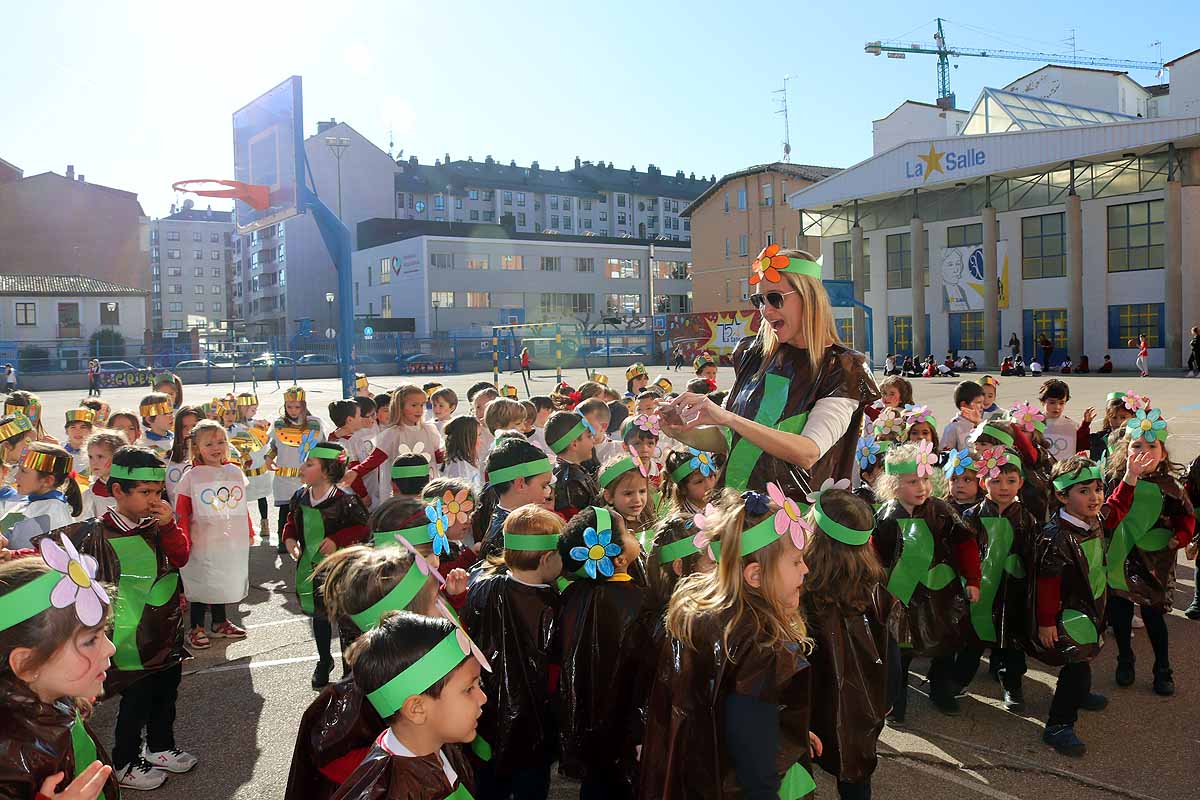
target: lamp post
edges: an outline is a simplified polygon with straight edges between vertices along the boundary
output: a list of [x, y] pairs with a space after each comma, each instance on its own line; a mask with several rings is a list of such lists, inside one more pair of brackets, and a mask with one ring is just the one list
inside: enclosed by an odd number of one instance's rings
[[351, 140], [346, 137], [325, 137], [325, 142], [333, 155], [337, 163], [337, 183], [338, 217], [340, 221], [342, 217], [342, 196], [341, 185], [340, 162], [342, 156], [344, 152], [351, 144]]
[[332, 292], [328, 292], [325, 294], [328, 310], [329, 324], [327, 332], [327, 338], [334, 338], [332, 334], [334, 333], [334, 317], [333, 304], [336, 296]]
[[433, 332], [435, 339], [438, 331], [438, 309], [440, 305], [440, 301], [436, 300], [432, 300], [432, 305], [434, 312], [434, 330]]

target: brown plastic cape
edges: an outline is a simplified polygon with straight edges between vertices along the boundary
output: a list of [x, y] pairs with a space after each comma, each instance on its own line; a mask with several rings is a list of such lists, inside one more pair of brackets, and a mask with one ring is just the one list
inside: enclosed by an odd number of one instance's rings
[[876, 745], [887, 710], [887, 615], [891, 600], [881, 584], [873, 594], [871, 604], [858, 614], [828, 605], [816, 610], [807, 597], [805, 619], [815, 646], [808, 658], [811, 664], [813, 691], [811, 728], [823, 742], [823, 751], [817, 762], [820, 767], [843, 782], [862, 783], [870, 778], [877, 765]]
[[[1124, 578], [1129, 590], [1118, 588], [1110, 582], [1109, 592], [1139, 605], [1168, 610], [1173, 605], [1176, 573], [1177, 550], [1166, 545], [1153, 551], [1134, 546], [1124, 561]], [[1193, 516], [1194, 512], [1191, 502], [1179, 482], [1166, 476], [1153, 475], [1140, 479], [1158, 486], [1162, 494], [1162, 511], [1151, 528], [1164, 530], [1174, 537], [1172, 518]], [[1117, 481], [1106, 483], [1106, 497], [1116, 489]], [[1115, 531], [1107, 531], [1108, 542], [1106, 548], [1111, 547]], [[1132, 511], [1124, 520], [1132, 523]]]
[[798, 762], [810, 771], [809, 720], [812, 687], [810, 665], [795, 644], [768, 649], [757, 646], [746, 629], [731, 631], [727, 650], [722, 635], [724, 616], [710, 615], [696, 620], [693, 631], [695, 650], [670, 637], [661, 648], [648, 708], [637, 797], [647, 800], [713, 800], [740, 796], [733, 765], [723, 741], [723, 700], [732, 692], [779, 705], [779, 749], [774, 760], [780, 779]]
[[858, 406], [844, 434], [808, 471], [767, 454], [736, 434], [732, 434], [729, 458], [722, 472], [723, 483], [739, 491], [749, 489], [765, 493], [767, 482], [775, 482], [790, 498], [801, 501], [808, 492], [819, 487], [826, 479], [848, 477], [851, 471], [865, 407], [880, 397], [879, 392], [859, 353], [839, 345], [827, 347], [816, 369], [810, 365], [807, 351], [785, 344], [779, 346], [767, 371], [759, 375], [763, 359], [758, 337], [748, 337], [739, 342], [731, 358], [736, 370], [735, 382], [726, 402], [726, 408], [745, 418], [792, 433], [801, 433], [806, 416], [822, 398], [847, 398], [857, 402]]
[[[981, 552], [981, 603], [992, 600], [990, 614], [982, 607], [969, 609], [971, 619], [967, 632], [967, 640], [977, 645], [994, 645], [1004, 648], [1021, 649], [1028, 638], [1028, 575], [1031, 565], [1033, 543], [1040, 532], [1040, 525], [1022, 502], [1013, 502], [1001, 515], [995, 502], [985, 499], [964, 513], [964, 521], [975, 533]], [[984, 520], [997, 520], [1002, 516], [1010, 524], [1012, 535], [1011, 543], [1006, 542], [1007, 532], [999, 532], [995, 541], [989, 533], [988, 527], [1002, 531], [995, 523]], [[995, 637], [986, 636], [980, 629], [985, 627], [982, 619], [976, 624], [977, 615], [985, 615], [994, 629]], [[1007, 550], [1001, 550], [1007, 544]]]
[[[336, 792], [333, 800], [445, 800], [452, 797], [456, 800], [468, 800], [475, 789], [473, 774], [465, 756], [459, 746], [447, 744], [442, 749], [459, 779], [455, 787], [448, 787], [440, 759], [436, 752], [425, 757], [411, 757], [395, 756], [383, 749], [377, 740], [361, 764]], [[462, 795], [463, 790], [470, 794]]]
[[[346, 528], [367, 525], [367, 512], [358, 497], [352, 493], [337, 491], [315, 507], [320, 513], [324, 526], [324, 536], [332, 538], [333, 534]], [[301, 509], [302, 506], [312, 507], [310, 493], [303, 487], [295, 493], [289, 501], [288, 509], [293, 523], [302, 556], [306, 549], [305, 532], [305, 516]], [[325, 614], [320, 592], [314, 589], [313, 597], [315, 606], [320, 613]], [[313, 566], [319, 563], [319, 559], [313, 562]], [[297, 570], [301, 562], [297, 561]]]
[[328, 800], [338, 790], [338, 784], [322, 773], [321, 768], [357, 750], [366, 755], [377, 737], [387, 726], [363, 695], [351, 676], [325, 688], [302, 715], [284, 797], [288, 800]]
[[[73, 736], [79, 736], [72, 730], [77, 723], [74, 709], [61, 702], [49, 706], [24, 693], [16, 693], [7, 686], [0, 693], [0, 800], [32, 800], [38, 793], [44, 780], [61, 771], [65, 777], [59, 785], [60, 791], [70, 784], [77, 772]], [[86, 723], [79, 722], [95, 748], [95, 759], [111, 765], [111, 759], [94, 733]], [[119, 793], [115, 775], [110, 775], [100, 796], [108, 800], [117, 800]]]
[[[889, 630], [902, 648], [910, 648], [913, 655], [930, 656], [948, 655], [961, 647], [969, 622], [967, 601], [963, 585], [956, 575], [937, 590], [923, 582], [918, 583], [906, 604], [903, 597], [893, 606], [888, 622]], [[947, 568], [954, 572], [954, 547], [960, 542], [974, 539], [973, 533], [947, 503], [937, 498], [930, 498], [910, 516], [897, 500], [888, 501], [877, 512], [873, 542], [884, 566], [894, 578], [900, 562], [905, 558], [905, 545], [898, 522], [906, 519], [917, 518], [924, 520], [933, 538], [933, 560], [927, 567], [930, 572]]]
[[655, 605], [646, 605], [639, 611], [626, 638], [618, 661], [627, 690], [628, 703], [624, 710], [626, 722], [623, 734], [625, 741], [622, 747], [620, 771], [627, 786], [636, 786], [639, 769], [638, 749], [643, 743], [650, 693], [654, 681], [658, 658], [666, 637], [664, 614], [666, 609]]
[[[1027, 606], [1029, 635], [1025, 644], [1026, 652], [1049, 666], [1093, 660], [1103, 647], [1103, 624], [1106, 596], [1103, 548], [1104, 534], [1100, 522], [1089, 529], [1078, 528], [1055, 513], [1033, 543], [1032, 568], [1028, 586], [1029, 594]], [[1060, 600], [1062, 610], [1057, 621], [1058, 638], [1053, 649], [1046, 649], [1037, 638], [1037, 577], [1061, 576]]]
[[482, 576], [468, 590], [466, 604], [461, 614], [463, 624], [491, 664], [492, 670], [481, 675], [484, 692], [488, 698], [479, 721], [478, 734], [491, 745], [491, 763], [497, 776], [508, 777], [517, 769], [529, 767], [546, 767], [555, 760], [558, 747], [549, 682], [550, 646], [559, 597], [554, 588], [528, 586], [503, 573]]
[[623, 727], [631, 700], [626, 690], [627, 671], [619, 668], [618, 659], [635, 618], [643, 603], [645, 589], [631, 581], [600, 581], [577, 579], [562, 593], [551, 652], [561, 666], [558, 699], [560, 734], [560, 772], [575, 779], [599, 778], [612, 779], [620, 758]]
[[584, 467], [559, 459], [553, 471], [553, 483], [555, 510], [580, 509], [590, 506], [597, 501], [599, 489], [595, 479]]

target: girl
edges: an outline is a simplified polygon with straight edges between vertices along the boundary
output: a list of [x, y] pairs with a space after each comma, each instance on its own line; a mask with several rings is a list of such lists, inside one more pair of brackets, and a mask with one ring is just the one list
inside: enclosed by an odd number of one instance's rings
[[874, 508], [879, 505], [874, 487], [878, 478], [883, 472], [884, 461], [887, 451], [893, 446], [893, 442], [886, 440], [877, 440], [872, 434], [867, 434], [859, 439], [856, 457], [860, 483], [853, 491], [855, 495], [862, 499]]
[[834, 488], [820, 493], [806, 518], [812, 533], [803, 552], [809, 571], [804, 584], [804, 617], [815, 646], [810, 656], [814, 686], [811, 728], [825, 745], [817, 763], [837, 779], [840, 799], [871, 797], [870, 780], [877, 764], [876, 746], [887, 708], [887, 617], [891, 604], [884, 588], [887, 576], [868, 540], [874, 524], [872, 507], [848, 492]]
[[[116, 649], [106, 635], [111, 616], [109, 591], [95, 580], [95, 568], [82, 559], [68, 541], [47, 539], [41, 545], [42, 558], [24, 558], [0, 565], [0, 707], [0, 748], [5, 754], [0, 790], [8, 798], [69, 798], [81, 800], [118, 800], [119, 791], [108, 754], [85, 722], [95, 698], [101, 694], [107, 668]], [[69, 603], [50, 602], [65, 580], [72, 591]], [[91, 583], [87, 589], [79, 589], [68, 575], [77, 575]]]
[[629, 455], [638, 457], [646, 467], [651, 483], [655, 490], [661, 487], [663, 466], [662, 461], [663, 450], [660, 423], [658, 417], [652, 414], [639, 414], [627, 418], [621, 427], [621, 436], [623, 448]]
[[1135, 363], [1140, 372], [1141, 377], [1149, 377], [1149, 366], [1148, 362], [1149, 350], [1147, 337], [1143, 334], [1139, 334], [1137, 343], [1138, 347], [1138, 354]]
[[34, 535], [55, 530], [70, 524], [82, 512], [82, 495], [72, 469], [73, 459], [63, 448], [43, 442], [36, 442], [30, 445], [23, 459], [15, 481], [15, 489], [26, 499], [12, 510], [22, 515], [24, 521], [16, 523], [9, 531], [9, 548], [14, 549], [29, 548]]
[[128, 411], [119, 411], [112, 414], [109, 421], [111, 427], [121, 433], [125, 438], [128, 444], [133, 444], [141, 438], [141, 432], [140, 421], [138, 417], [135, 413]]
[[238, 420], [237, 402], [235, 397], [231, 393], [221, 399], [219, 420], [222, 426], [227, 432], [231, 432]]
[[266, 464], [268, 455], [266, 443], [269, 424], [264, 420], [254, 419], [258, 409], [258, 398], [253, 393], [241, 393], [236, 397], [238, 421], [233, 430], [232, 443], [244, 442], [246, 459], [243, 464], [243, 471], [247, 479], [247, 503], [257, 503], [260, 520], [260, 539], [266, 544], [269, 537], [269, 499], [272, 495], [272, 476]]
[[1108, 616], [1118, 648], [1116, 683], [1124, 688], [1133, 684], [1135, 678], [1134, 659], [1131, 643], [1131, 628], [1135, 604], [1140, 607], [1141, 617], [1154, 652], [1153, 687], [1156, 694], [1167, 696], [1175, 693], [1168, 649], [1168, 636], [1164, 616], [1172, 610], [1177, 550], [1190, 544], [1195, 531], [1194, 509], [1181, 483], [1182, 467], [1170, 461], [1167, 445], [1168, 428], [1158, 409], [1142, 410], [1127, 424], [1125, 437], [1116, 447], [1106, 469], [1108, 495], [1131, 482], [1126, 465], [1137, 459], [1145, 465], [1135, 486], [1132, 506], [1121, 524], [1109, 536], [1106, 558], [1109, 591]]
[[57, 444], [57, 440], [46, 434], [41, 420], [42, 405], [38, 396], [30, 391], [19, 390], [10, 393], [4, 403], [4, 415], [20, 413], [25, 415], [33, 425], [36, 433], [35, 440]]
[[442, 474], [446, 477], [462, 479], [469, 482], [478, 489], [481, 489], [479, 470], [477, 462], [477, 450], [480, 432], [480, 423], [472, 416], [463, 416], [452, 419], [444, 427], [446, 454], [446, 464]]
[[[373, 629], [385, 613], [406, 609], [427, 616], [438, 616], [436, 580], [417, 569], [411, 554], [402, 548], [377, 549], [354, 546], [339, 550], [319, 564], [313, 578], [320, 583], [328, 614], [339, 620], [339, 633], [347, 639], [343, 647], [348, 649], [353, 641], [346, 634], [352, 625], [360, 632]], [[300, 720], [291, 767], [284, 796], [285, 800], [329, 800], [367, 753], [379, 731], [386, 726], [350, 676], [325, 688], [306, 710]]]
[[[391, 423], [382, 429], [376, 439], [376, 449], [386, 454], [386, 463], [390, 465], [400, 453], [402, 446], [413, 452], [423, 451], [433, 462], [431, 476], [436, 477], [438, 473], [437, 463], [443, 460], [441, 438], [432, 424], [424, 421], [425, 391], [413, 384], [405, 384], [394, 390], [391, 411]], [[378, 488], [379, 493], [374, 502], [381, 503], [392, 496], [392, 483], [381, 475]]]
[[298, 471], [303, 484], [289, 500], [280, 539], [287, 551], [297, 563], [296, 588], [301, 609], [312, 617], [312, 627], [319, 658], [312, 677], [312, 687], [317, 690], [327, 685], [334, 664], [331, 652], [332, 629], [320, 592], [316, 592], [313, 581], [313, 567], [339, 548], [366, 541], [368, 535], [366, 510], [355, 494], [340, 491], [336, 485], [345, 475], [345, 454], [341, 444], [325, 442], [313, 446]]
[[178, 376], [168, 370], [156, 376], [152, 388], [153, 391], [165, 394], [169, 396], [174, 408], [178, 409], [182, 407], [184, 402], [183, 388], [182, 383]]
[[935, 452], [940, 451], [937, 430], [937, 422], [928, 406], [922, 405], [907, 405], [903, 411], [904, 423], [907, 429], [903, 440], [912, 443], [923, 441], [931, 442]]
[[[979, 597], [980, 570], [979, 551], [973, 534], [946, 502], [932, 496], [930, 477], [936, 467], [937, 455], [928, 442], [892, 447], [885, 460], [885, 472], [875, 487], [884, 505], [876, 512], [876, 527], [872, 542], [882, 563], [890, 572], [887, 589], [901, 604], [889, 621], [890, 633], [906, 651], [902, 657], [894, 651], [890, 660], [895, 694], [889, 719], [902, 725], [906, 716], [908, 671], [914, 655], [932, 656], [929, 673], [930, 699], [941, 712], [952, 715], [959, 713], [951, 672], [954, 653], [959, 649], [968, 600], [975, 603]], [[958, 579], [959, 575], [966, 579], [966, 590]]]
[[599, 475], [601, 498], [607, 507], [621, 516], [625, 522], [627, 529], [633, 531], [641, 544], [647, 546], [653, 534], [652, 530], [656, 517], [649, 501], [650, 487], [644, 464], [638, 464], [632, 456], [625, 455], [609, 459], [601, 468]]
[[305, 390], [298, 386], [292, 386], [284, 392], [284, 405], [281, 416], [274, 422], [268, 438], [267, 468], [273, 471], [272, 488], [274, 502], [278, 510], [278, 529], [281, 533], [277, 552], [284, 553], [286, 549], [282, 534], [288, 515], [289, 502], [301, 487], [300, 469], [313, 447], [325, 438], [320, 420], [309, 414]]
[[982, 422], [969, 436], [971, 447], [976, 450], [997, 445], [1015, 450], [1021, 458], [1024, 474], [1024, 483], [1021, 490], [1021, 501], [1040, 524], [1044, 524], [1049, 514], [1050, 490], [1049, 473], [1053, 459], [1045, 449], [1038, 449], [1033, 438], [1040, 435], [1036, 429], [1031, 433], [1013, 422], [995, 419]]
[[697, 514], [704, 508], [717, 484], [717, 471], [712, 454], [690, 448], [674, 450], [667, 454], [664, 471], [663, 509], [670, 513]]
[[943, 467], [947, 494], [945, 498], [953, 509], [961, 515], [981, 501], [983, 495], [978, 478], [978, 454], [971, 450], [965, 448], [961, 450], [949, 450], [946, 454], [946, 462]]
[[[478, 504], [478, 495], [472, 485], [462, 480], [443, 477], [429, 482], [421, 493], [421, 499], [428, 507], [440, 501], [448, 523], [446, 531], [450, 552], [441, 564], [443, 575], [458, 569], [470, 571], [479, 560], [480, 545], [475, 543], [471, 537], [473, 521]], [[457, 610], [467, 600], [465, 595], [450, 598]]]
[[238, 604], [247, 595], [249, 546], [253, 533], [245, 499], [246, 479], [240, 467], [229, 461], [229, 446], [225, 431], [219, 424], [204, 419], [191, 430], [193, 465], [176, 486], [175, 510], [180, 526], [191, 541], [190, 559], [180, 570], [190, 608], [191, 628], [187, 641], [190, 647], [205, 649], [211, 644], [204, 628], [205, 611], [211, 609], [213, 638], [242, 639], [247, 631], [228, 620], [225, 604]]
[[88, 519], [102, 516], [116, 505], [109, 484], [109, 479], [113, 456], [116, 451], [126, 445], [123, 436], [110, 430], [102, 430], [89, 437], [86, 448], [88, 454], [91, 484], [82, 494], [83, 508], [80, 519]]
[[630, 700], [625, 683], [629, 674], [616, 663], [625, 639], [642, 604], [645, 590], [633, 582], [628, 571], [640, 555], [641, 547], [620, 517], [603, 508], [589, 507], [574, 515], [565, 527], [558, 546], [565, 574], [576, 577], [563, 593], [555, 624], [557, 632], [551, 658], [562, 667], [559, 685], [561, 773], [583, 782], [580, 797], [615, 798], [629, 793], [616, 773], [620, 759], [624, 717], [616, 711]]
[[193, 440], [191, 434], [194, 428], [202, 418], [200, 409], [185, 405], [176, 412], [173, 445], [165, 460], [167, 469], [165, 488], [166, 499], [174, 507], [177, 486], [188, 471], [192, 468], [194, 455], [192, 450]]
[[[716, 572], [683, 578], [672, 595], [665, 620], [669, 639], [661, 653], [651, 692], [641, 762], [639, 797], [721, 798], [730, 796], [801, 797], [816, 789], [808, 768], [811, 756], [821, 754], [820, 740], [809, 732], [811, 671], [806, 656], [812, 646], [800, 606], [801, 587], [808, 569], [803, 557], [805, 533], [794, 501], [780, 508], [765, 495], [747, 491], [740, 500], [727, 491], [717, 514], [703, 516], [697, 543], [717, 558]], [[784, 523], [777, 534], [776, 517], [782, 513]]]
[[21, 412], [6, 414], [0, 421], [0, 463], [7, 464], [15, 464], [21, 461], [30, 444], [36, 440], [36, 429], [32, 422]]
[[866, 415], [873, 422], [884, 408], [890, 408], [899, 411], [915, 403], [912, 384], [906, 379], [898, 375], [890, 375], [879, 384], [880, 398], [865, 409]]
[[[1102, 430], [1089, 434], [1089, 457], [1103, 466], [1105, 461], [1116, 446], [1119, 439], [1124, 433], [1125, 426], [1134, 415], [1137, 410], [1148, 404], [1143, 398], [1131, 392], [1117, 392], [1109, 393], [1106, 400]], [[1084, 413], [1084, 423], [1089, 424], [1091, 420], [1087, 412]]]

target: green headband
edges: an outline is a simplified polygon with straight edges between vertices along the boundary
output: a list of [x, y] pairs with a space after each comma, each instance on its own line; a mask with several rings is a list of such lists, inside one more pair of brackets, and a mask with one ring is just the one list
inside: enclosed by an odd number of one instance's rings
[[[697, 457], [694, 454], [678, 466], [671, 472], [670, 476], [676, 484], [680, 484], [692, 473], [700, 470], [700, 466], [692, 467], [692, 460]], [[717, 468], [712, 463], [711, 458], [711, 454], [706, 451], [701, 451], [702, 454], [709, 456], [709, 461], [713, 473]]]
[[864, 530], [856, 530], [843, 525], [835, 521], [823, 512], [819, 497], [812, 508], [818, 526], [822, 531], [831, 537], [847, 545], [856, 546], [865, 544], [869, 539], [872, 533], [872, 529]]
[[1106, 402], [1110, 402], [1114, 400], [1124, 400], [1126, 396], [1126, 393], [1118, 391], [1107, 394]]
[[0, 631], [8, 630], [36, 616], [51, 607], [51, 594], [64, 575], [60, 572], [52, 570], [0, 597]]
[[387, 719], [400, 709], [408, 698], [422, 693], [451, 672], [470, 655], [469, 647], [465, 652], [458, 639], [460, 629], [456, 628], [424, 655], [385, 684], [366, 696], [369, 701], [383, 719]]
[[110, 469], [110, 478], [114, 479], [156, 482], [166, 482], [166, 467], [129, 467], [113, 464]]
[[430, 470], [430, 466], [428, 462], [418, 465], [393, 465], [391, 468], [391, 478], [396, 479], [415, 478], [428, 477]]
[[364, 632], [378, 626], [380, 620], [385, 612], [404, 610], [425, 585], [427, 577], [414, 564], [397, 584], [377, 602], [363, 611], [349, 615], [350, 619]]
[[504, 532], [503, 537], [503, 543], [504, 549], [512, 550], [536, 552], [557, 550], [560, 535], [556, 533], [548, 534], [520, 534]]
[[554, 454], [558, 454], [565, 450], [574, 440], [581, 436], [585, 428], [585, 420], [581, 417], [578, 423], [567, 433], [549, 445]]
[[316, 445], [307, 453], [308, 457], [312, 458], [336, 461], [344, 455], [344, 451], [333, 448], [326, 445]]
[[1068, 474], [1061, 475], [1053, 480], [1053, 484], [1055, 491], [1064, 491], [1074, 485], [1094, 480], [1102, 480], [1099, 467], [1095, 465], [1082, 468], [1074, 477]]
[[914, 460], [910, 461], [894, 462], [885, 460], [885, 473], [891, 475], [903, 475], [916, 473], [917, 469], [917, 462]]
[[518, 478], [527, 478], [553, 471], [548, 458], [543, 456], [534, 460], [487, 472], [487, 481], [489, 485], [494, 486], [512, 481]]
[[634, 470], [636, 466], [631, 457], [626, 456], [602, 472], [599, 478], [599, 485], [602, 489], [606, 488], [621, 476], [627, 472]]
[[[775, 528], [775, 515], [773, 512], [760, 522], [742, 533], [739, 550], [739, 557], [744, 557], [759, 550], [780, 539], [780, 535]], [[719, 562], [721, 555], [721, 543], [719, 539], [712, 542], [714, 559]], [[797, 504], [802, 513], [807, 509], [803, 505]]]
[[390, 531], [379, 531], [372, 534], [374, 545], [380, 547], [398, 545], [397, 536], [402, 536], [413, 546], [432, 543], [432, 535], [429, 531], [428, 523], [419, 525], [419, 526]]
[[657, 550], [659, 557], [659, 563], [665, 564], [699, 553], [699, 549], [695, 544], [692, 536], [688, 536], [684, 538], [661, 546]]

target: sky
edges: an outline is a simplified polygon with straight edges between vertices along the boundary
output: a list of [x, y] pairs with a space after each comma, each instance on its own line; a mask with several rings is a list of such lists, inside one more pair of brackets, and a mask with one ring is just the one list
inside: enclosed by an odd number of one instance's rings
[[[294, 73], [304, 77], [305, 136], [330, 117], [347, 122], [379, 146], [430, 163], [446, 155], [570, 168], [575, 158], [715, 176], [781, 158], [784, 127], [776, 93], [787, 74], [792, 162], [846, 167], [871, 155], [871, 124], [907, 98], [930, 102], [936, 98], [936, 57], [915, 55], [902, 60], [866, 55], [862, 46], [875, 39], [932, 44], [933, 18], [944, 13], [949, 45], [1068, 53], [1072, 27], [1079, 54], [1148, 61], [1170, 60], [1200, 46], [1200, 3], [1168, 0], [1144, 14], [1109, 0], [1089, 2], [1086, 14], [1069, 12], [1079, 4], [1016, 0], [1000, 4], [857, 1], [852, 3], [605, 0], [601, 3], [459, 0], [435, 2], [208, 0], [193, 3], [42, 0], [6, 16], [0, 80], [0, 157], [33, 174], [75, 167], [88, 181], [137, 192], [147, 215], [158, 218], [184, 197], [171, 190], [173, 180], [232, 177], [231, 112]], [[965, 58], [952, 61], [951, 83], [960, 107], [969, 109], [983, 86], [1002, 86], [1039, 66], [1036, 62]], [[1130, 73], [1143, 84], [1160, 82], [1151, 70]]]

